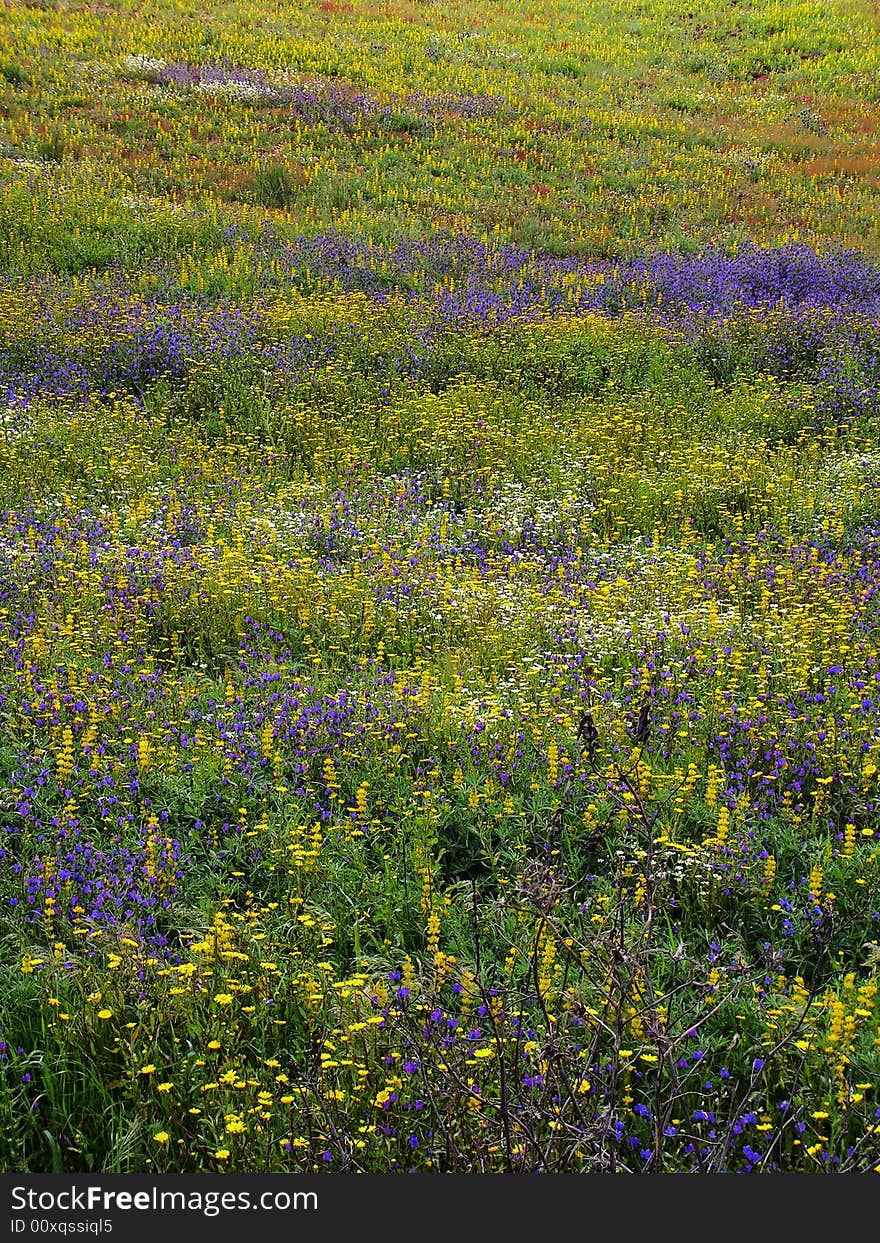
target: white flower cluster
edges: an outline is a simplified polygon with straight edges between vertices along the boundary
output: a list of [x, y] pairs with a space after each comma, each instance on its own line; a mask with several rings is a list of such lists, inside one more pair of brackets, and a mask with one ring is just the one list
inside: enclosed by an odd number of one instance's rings
[[274, 97], [274, 91], [264, 86], [248, 82], [230, 79], [217, 79], [219, 80], [197, 82], [192, 88], [195, 92], [209, 97], [218, 98], [222, 97], [233, 101], [244, 102], [253, 102], [266, 100]]
[[166, 62], [158, 58], [154, 58], [139, 54], [130, 54], [125, 58], [124, 65], [125, 72], [129, 75], [147, 81], [153, 80], [166, 66]]

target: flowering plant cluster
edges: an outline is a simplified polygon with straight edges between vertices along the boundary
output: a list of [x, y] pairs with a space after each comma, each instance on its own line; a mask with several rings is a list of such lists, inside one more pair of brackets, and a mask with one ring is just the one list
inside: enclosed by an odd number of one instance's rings
[[880, 283], [875, 130], [865, 84], [879, 53], [875, 15], [846, 4], [709, 5], [700, 20], [653, 0], [638, 10], [469, 4], [443, 16], [409, 6], [323, 3], [285, 18], [261, 0], [198, 15], [176, 0], [136, 6], [0, 5], [0, 1090], [0, 1166], [31, 1171], [842, 1172], [880, 1169]]

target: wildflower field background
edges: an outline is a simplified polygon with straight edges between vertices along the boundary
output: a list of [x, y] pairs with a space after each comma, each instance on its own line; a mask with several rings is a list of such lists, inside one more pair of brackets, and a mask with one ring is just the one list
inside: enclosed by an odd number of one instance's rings
[[14, 1171], [861, 1172], [880, 1166], [880, 320], [880, 10], [866, 0], [707, 0], [697, 10], [671, 0], [244, 2], [5, 0], [0, 26], [0, 1166]]

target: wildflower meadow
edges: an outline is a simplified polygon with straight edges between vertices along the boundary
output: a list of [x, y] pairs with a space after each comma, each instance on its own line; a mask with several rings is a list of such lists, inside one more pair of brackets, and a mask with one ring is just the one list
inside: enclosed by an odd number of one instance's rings
[[692, 10], [671, 0], [449, 0], [225, 0], [203, 11], [181, 0], [0, 0], [0, 1165], [5, 1171], [144, 1173], [679, 1173], [868, 1172], [880, 1164], [880, 14], [863, 0], [711, 0]]

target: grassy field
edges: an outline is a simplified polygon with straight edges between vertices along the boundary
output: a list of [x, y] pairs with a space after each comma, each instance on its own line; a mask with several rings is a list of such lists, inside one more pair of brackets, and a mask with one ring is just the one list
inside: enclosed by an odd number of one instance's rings
[[880, 12], [856, 0], [711, 0], [696, 13], [668, 0], [428, 3], [225, 3], [0, 2], [0, 1168], [9, 1171], [841, 1172], [880, 1169]]

